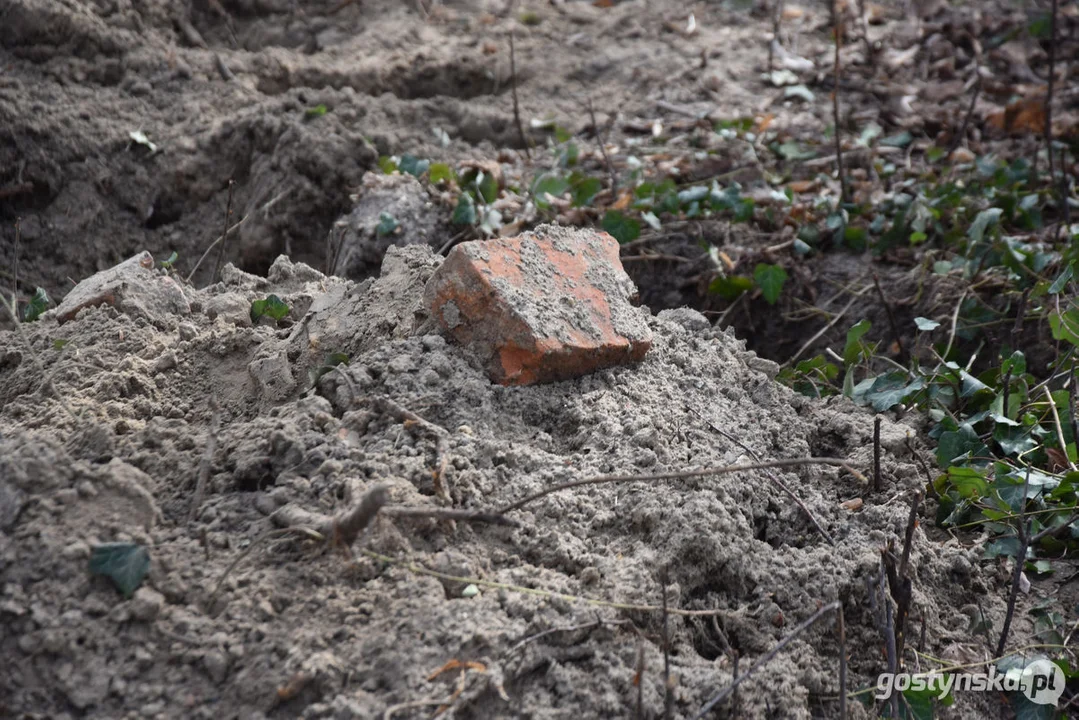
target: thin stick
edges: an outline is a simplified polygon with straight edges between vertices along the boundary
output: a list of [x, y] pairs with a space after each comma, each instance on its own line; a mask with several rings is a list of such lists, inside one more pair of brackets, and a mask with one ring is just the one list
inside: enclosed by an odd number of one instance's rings
[[967, 293], [967, 289], [964, 289], [954, 309], [951, 320], [951, 327], [948, 342], [945, 351], [940, 357], [946, 361], [953, 345], [956, 333], [959, 312], [963, 301]]
[[668, 570], [665, 566], [662, 571], [662, 586], [661, 590], [662, 596], [662, 639], [664, 663], [664, 720], [670, 720], [673, 716], [673, 706], [674, 700], [672, 682], [672, 677], [670, 671], [670, 653], [669, 616], [667, 598]]
[[847, 696], [846, 688], [847, 686], [847, 667], [846, 638], [844, 612], [841, 602], [837, 611], [837, 624], [839, 637], [840, 651], [839, 677], [840, 687], [840, 698], [839, 696], [840, 709], [839, 716], [840, 720], [846, 720], [847, 714], [846, 706]]
[[592, 99], [589, 96], [588, 103], [588, 108], [595, 136], [603, 157], [610, 181], [612, 195], [616, 194], [617, 188], [617, 179], [612, 162], [607, 152], [605, 138], [601, 135], [594, 110]]
[[389, 499], [388, 489], [385, 485], [377, 484], [367, 491], [360, 499], [352, 509], [338, 515], [333, 520], [333, 543], [338, 546], [348, 548], [371, 522]]
[[605, 625], [616, 626], [630, 624], [630, 620], [610, 620], [606, 621], [601, 618], [597, 618], [596, 620], [586, 623], [568, 626], [548, 628], [548, 629], [527, 637], [522, 640], [503, 653], [503, 657], [509, 657], [529, 644], [537, 641], [545, 637], [556, 633], [567, 632], [573, 632], [601, 627]]
[[228, 182], [228, 196], [223, 226], [222, 238], [224, 238], [221, 244], [220, 249], [215, 262], [214, 269], [211, 279], [211, 283], [217, 282], [219, 275], [221, 265], [227, 249], [227, 239], [229, 227], [229, 223], [232, 213], [232, 208], [235, 182], [231, 177]]
[[[1056, 407], [1055, 403], [1047, 386], [1043, 386], [1042, 389], [1050, 408], [1054, 422], [1054, 427], [1057, 440], [1061, 450], [1067, 460], [1067, 446], [1063, 435], [1061, 423]], [[1068, 459], [1068, 463], [1073, 471], [1079, 470], [1074, 462]]]
[[[773, 483], [780, 487], [791, 500], [796, 503], [826, 541], [831, 545], [835, 545], [834, 540], [800, 498], [795, 495], [786, 484], [781, 481], [774, 473], [767, 471], [765, 473]], [[756, 461], [760, 460], [759, 455], [750, 447], [706, 418], [696, 409], [689, 407], [689, 409], [700, 417], [714, 430], [743, 449]]]
[[645, 650], [643, 641], [638, 640], [638, 645], [636, 669], [636, 680], [637, 688], [635, 717], [639, 720], [643, 720], [643, 691], [644, 683], [643, 679], [645, 668]]
[[780, 30], [784, 6], [784, 0], [775, 0], [772, 19], [773, 23], [773, 36], [772, 40], [769, 44], [768, 55], [768, 73], [771, 74], [774, 68], [774, 59], [775, 49], [779, 44]]
[[946, 154], [950, 156], [962, 144], [971, 121], [982, 87], [982, 80], [977, 63], [974, 70], [976, 79], [974, 85], [972, 97], [962, 124], [957, 134], [953, 136], [952, 141]]
[[899, 330], [897, 321], [891, 304], [888, 300], [883, 290], [879, 281], [879, 276], [875, 271], [873, 274], [873, 281], [879, 297], [885, 308], [891, 330], [899, 351], [900, 359], [905, 355], [901, 334]]
[[186, 278], [186, 282], [190, 283], [194, 275], [205, 259], [212, 250], [216, 246], [224, 240], [226, 235], [231, 233], [242, 225], [249, 216], [245, 215], [240, 221], [228, 228], [225, 234], [214, 240], [206, 249]]
[[841, 20], [837, 5], [839, 0], [832, 0], [831, 7], [835, 37], [834, 64], [834, 87], [832, 95], [834, 130], [837, 170], [841, 187], [841, 202], [846, 203], [849, 198], [849, 191], [844, 169], [840, 131], [840, 115], [838, 95], [840, 83]]
[[881, 491], [881, 465], [880, 467], [881, 453], [880, 435], [882, 420], [880, 417], [875, 417], [874, 422], [873, 449], [874, 464], [873, 469], [873, 475], [874, 491], [878, 493]]
[[[1028, 521], [1021, 515], [1017, 522], [1017, 530], [1020, 542], [1019, 552], [1016, 556], [1006, 614], [996, 652], [998, 656], [1003, 654], [1013, 617], [1027, 551], [1030, 545], [1029, 529], [1027, 525]], [[1030, 478], [1030, 469], [1028, 465], [1024, 483], [1021, 504], [1021, 509], [1025, 510]]]
[[19, 295], [18, 289], [19, 258], [21, 235], [21, 217], [17, 217], [15, 224], [15, 239], [14, 248], [13, 271], [12, 300], [12, 308], [16, 317], [18, 312], [17, 304]]
[[510, 48], [511, 80], [511, 90], [513, 105], [514, 120], [519, 134], [519, 140], [523, 148], [527, 159], [531, 159], [529, 146], [521, 119], [520, 115], [517, 88], [517, 78], [516, 73], [514, 32], [512, 29], [509, 36]]
[[[1055, 185], [1054, 158], [1052, 143], [1052, 101], [1053, 97], [1056, 53], [1056, 28], [1058, 5], [1058, 0], [1052, 0], [1051, 6], [1049, 47], [1048, 56], [1048, 76], [1047, 93], [1045, 103], [1045, 113], [1044, 136], [1048, 158], [1049, 180], [1051, 186]], [[1063, 195], [1059, 199], [1065, 207], [1067, 203], [1067, 196]]]
[[907, 523], [903, 550], [899, 566], [899, 576], [902, 578], [907, 576], [907, 572], [913, 537], [914, 530], [917, 524], [917, 515], [922, 497], [921, 491], [915, 491], [912, 501]]
[[750, 677], [758, 670], [769, 662], [791, 642], [826, 615], [840, 608], [842, 604], [838, 601], [834, 601], [824, 606], [797, 627], [793, 632], [782, 640], [771, 650], [751, 666], [744, 674], [739, 676], [725, 689], [718, 693], [709, 700], [694, 717], [694, 720], [698, 720], [703, 717], [728, 696], [743, 682]]
[[496, 510], [496, 514], [506, 514], [554, 492], [583, 486], [610, 483], [637, 482], [651, 482], [728, 474], [745, 471], [818, 464], [842, 467], [863, 482], [867, 482], [866, 478], [859, 472], [853, 469], [846, 460], [831, 458], [806, 458], [783, 459], [736, 465], [714, 467], [694, 470], [645, 475], [604, 475], [558, 484], [532, 494], [523, 499], [510, 504]]
[[438, 520], [457, 520], [515, 527], [520, 526], [517, 521], [499, 514], [490, 512], [448, 508], [420, 508], [400, 506], [387, 506], [382, 509], [382, 513], [387, 516], [405, 518], [430, 518]]
[[205, 490], [211, 470], [213, 457], [216, 450], [220, 425], [220, 409], [215, 396], [211, 395], [209, 403], [212, 413], [210, 427], [203, 456], [200, 463], [199, 472], [195, 491], [189, 511], [188, 522], [194, 521], [204, 499]]

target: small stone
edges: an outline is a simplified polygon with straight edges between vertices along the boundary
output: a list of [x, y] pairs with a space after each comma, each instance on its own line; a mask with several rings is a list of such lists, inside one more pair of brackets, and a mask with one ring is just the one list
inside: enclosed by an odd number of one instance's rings
[[177, 356], [174, 350], [168, 350], [154, 361], [153, 368], [153, 373], [160, 373], [177, 367], [178, 361]]
[[198, 331], [195, 325], [187, 322], [179, 323], [179, 335], [182, 340], [187, 341], [193, 340], [197, 336]]
[[165, 603], [165, 599], [162, 594], [150, 588], [144, 587], [137, 589], [130, 603], [131, 613], [136, 620], [147, 622], [151, 622], [157, 617]]
[[90, 548], [88, 544], [80, 540], [71, 543], [63, 548], [61, 554], [64, 558], [73, 560], [90, 558]]
[[215, 650], [207, 652], [203, 658], [203, 665], [208, 674], [215, 683], [219, 684], [223, 682], [227, 675], [229, 662], [228, 658], [224, 653]]
[[60, 323], [68, 322], [76, 317], [82, 309], [104, 305], [110, 305], [120, 312], [157, 323], [163, 323], [178, 314], [186, 315], [190, 313], [190, 306], [181, 288], [172, 277], [158, 274], [154, 269], [155, 263], [150, 253], [144, 251], [120, 264], [91, 276], [76, 285], [64, 298], [55, 311]]
[[241, 327], [252, 327], [251, 310], [251, 303], [241, 294], [234, 292], [226, 292], [209, 299], [205, 304], [203, 312], [211, 320], [219, 319], [226, 323]]

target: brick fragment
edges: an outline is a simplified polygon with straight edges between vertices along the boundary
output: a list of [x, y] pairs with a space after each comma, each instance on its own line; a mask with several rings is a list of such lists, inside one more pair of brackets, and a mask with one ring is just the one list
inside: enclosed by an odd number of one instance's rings
[[507, 385], [524, 385], [574, 378], [600, 369], [642, 359], [651, 345], [651, 334], [646, 322], [647, 311], [630, 304], [637, 290], [620, 263], [618, 243], [607, 233], [542, 225], [535, 233], [519, 237], [462, 243], [455, 248], [425, 286], [425, 307], [447, 335], [472, 350], [484, 364], [492, 381]]

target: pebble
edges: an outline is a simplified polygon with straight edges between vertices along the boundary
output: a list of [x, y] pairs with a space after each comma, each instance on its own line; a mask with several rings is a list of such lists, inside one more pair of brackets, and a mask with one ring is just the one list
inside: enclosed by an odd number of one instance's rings
[[228, 670], [228, 659], [226, 655], [219, 651], [210, 651], [205, 654], [203, 658], [203, 663], [204, 667], [211, 678], [215, 683], [219, 684], [225, 680]]

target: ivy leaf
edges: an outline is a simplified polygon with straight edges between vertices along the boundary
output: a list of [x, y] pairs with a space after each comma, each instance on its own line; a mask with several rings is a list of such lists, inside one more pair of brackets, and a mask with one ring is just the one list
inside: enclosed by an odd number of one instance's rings
[[1059, 294], [1063, 289], [1067, 282], [1073, 277], [1074, 269], [1074, 264], [1069, 264], [1060, 274], [1048, 289], [1048, 293], [1052, 295]]
[[320, 104], [305, 109], [305, 117], [309, 119], [321, 117], [325, 115], [328, 111], [326, 104]]
[[103, 575], [109, 577], [126, 598], [130, 597], [140, 585], [148, 572], [150, 564], [150, 556], [146, 547], [133, 543], [107, 543], [95, 546], [92, 550], [89, 565], [90, 573], [98, 575]]
[[717, 294], [725, 300], [730, 301], [735, 299], [746, 291], [751, 290], [754, 286], [754, 282], [750, 277], [739, 275], [725, 276], [718, 277], [711, 282], [708, 289], [710, 293]]
[[989, 455], [989, 451], [969, 423], [962, 423], [957, 431], [946, 431], [941, 433], [936, 454], [938, 463], [942, 467], [947, 467], [956, 462], [976, 457], [983, 458]]
[[380, 170], [387, 175], [391, 174], [397, 170], [398, 166], [390, 156], [380, 156], [377, 163]]
[[627, 243], [636, 239], [640, 234], [641, 229], [640, 224], [637, 220], [627, 217], [618, 211], [611, 210], [606, 213], [601, 223], [602, 228], [612, 236], [621, 244]]
[[251, 310], [251, 316], [252, 322], [257, 322], [259, 318], [264, 315], [270, 317], [276, 321], [281, 320], [289, 314], [290, 310], [289, 306], [273, 293], [263, 300], [257, 300], [252, 303]]
[[848, 329], [843, 355], [845, 362], [850, 365], [856, 362], [860, 353], [860, 343], [861, 339], [870, 329], [872, 325], [868, 319], [864, 319]]
[[968, 237], [976, 244], [981, 242], [987, 229], [998, 222], [1003, 212], [1003, 208], [995, 207], [983, 211], [978, 214], [968, 231]]
[[550, 202], [547, 198], [547, 194], [554, 198], [559, 198], [568, 190], [570, 186], [567, 180], [555, 174], [547, 173], [537, 178], [532, 187], [532, 193], [535, 199], [536, 205], [541, 209], [546, 209], [550, 206]]
[[765, 264], [761, 263], [756, 265], [754, 272], [754, 279], [757, 285], [761, 289], [762, 295], [769, 305], [774, 305], [778, 299], [788, 275], [783, 266]]
[[602, 188], [602, 183], [598, 178], [590, 177], [580, 177], [573, 185], [571, 191], [571, 202], [574, 207], [579, 207], [589, 205]]
[[462, 192], [460, 196], [451, 218], [451, 223], [457, 225], [475, 225], [477, 218], [475, 204], [471, 196], [467, 193]]
[[380, 212], [380, 220], [376, 229], [377, 236], [382, 236], [387, 235], [393, 232], [399, 227], [399, 223], [392, 214], [385, 212]]
[[160, 266], [166, 270], [170, 270], [179, 257], [176, 251], [172, 251], [169, 257], [165, 260], [160, 261]]
[[454, 179], [454, 175], [453, 171], [448, 164], [442, 163], [432, 163], [429, 168], [429, 179], [431, 183], [436, 184], [444, 182], [450, 182]]
[[1051, 330], [1052, 336], [1055, 340], [1065, 340], [1075, 346], [1079, 346], [1079, 311], [1073, 308], [1065, 312], [1053, 311], [1048, 318]]
[[47, 310], [50, 300], [45, 290], [41, 287], [37, 287], [34, 294], [25, 308], [23, 312], [23, 322], [31, 322], [35, 321]]
[[410, 174], [416, 177], [420, 176], [430, 168], [430, 161], [426, 159], [420, 159], [410, 154], [402, 155], [398, 166], [401, 172]]

